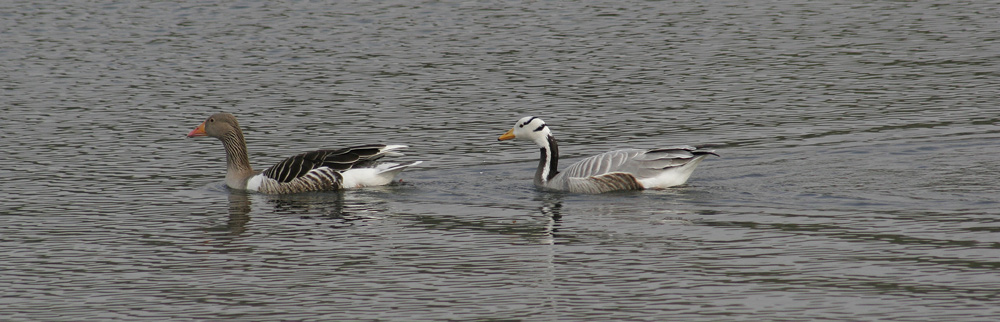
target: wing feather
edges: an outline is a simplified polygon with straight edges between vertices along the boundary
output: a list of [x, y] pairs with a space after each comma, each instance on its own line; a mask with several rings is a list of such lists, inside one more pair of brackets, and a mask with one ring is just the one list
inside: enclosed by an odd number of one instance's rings
[[564, 170], [560, 174], [566, 177], [573, 178], [584, 178], [601, 175], [617, 171], [621, 168], [637, 155], [644, 151], [637, 149], [625, 149], [607, 152], [586, 158], [571, 165]]
[[370, 167], [380, 158], [387, 154], [405, 146], [397, 145], [389, 146], [377, 144], [344, 148], [336, 150], [319, 150], [307, 152], [284, 159], [273, 166], [263, 171], [263, 175], [280, 183], [288, 183], [305, 176], [312, 171], [322, 168], [326, 168], [338, 172], [360, 167]]
[[673, 147], [644, 150], [640, 149], [624, 149], [611, 151], [583, 159], [571, 165], [559, 174], [566, 178], [588, 178], [617, 172], [633, 174], [637, 179], [652, 176], [661, 171], [670, 168], [683, 166], [699, 156], [708, 154], [717, 155], [711, 150], [686, 145]]
[[602, 193], [612, 191], [635, 190], [642, 190], [644, 188], [634, 175], [627, 173], [617, 172], [613, 172], [600, 175], [583, 178], [569, 178], [567, 188], [571, 191], [585, 193]]

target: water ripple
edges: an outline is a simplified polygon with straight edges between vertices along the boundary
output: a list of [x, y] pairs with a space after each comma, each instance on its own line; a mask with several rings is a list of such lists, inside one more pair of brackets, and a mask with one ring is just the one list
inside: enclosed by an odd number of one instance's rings
[[[4, 95], [0, 95], [0, 192], [0, 249], [3, 320], [244, 320], [465, 320], [470, 319], [583, 320], [889, 320], [936, 321], [987, 320], [996, 315], [998, 228], [995, 186], [997, 61], [1000, 43], [994, 33], [998, 13], [987, 3], [886, 2], [882, 3], [581, 3], [393, 2], [111, 3], [95, 5], [37, 2], [2, 5], [4, 46], [0, 53]], [[246, 133], [251, 161], [258, 170], [304, 150], [374, 143], [410, 144], [406, 159], [426, 162], [401, 174], [402, 182], [384, 188], [275, 197], [229, 191], [223, 184], [225, 156], [218, 141], [184, 138], [187, 132], [217, 110], [237, 114]], [[722, 157], [706, 160], [686, 186], [668, 190], [591, 196], [541, 192], [531, 186], [538, 149], [522, 142], [497, 143], [496, 138], [524, 115], [544, 117], [560, 141], [564, 163], [613, 148], [715, 143]]]

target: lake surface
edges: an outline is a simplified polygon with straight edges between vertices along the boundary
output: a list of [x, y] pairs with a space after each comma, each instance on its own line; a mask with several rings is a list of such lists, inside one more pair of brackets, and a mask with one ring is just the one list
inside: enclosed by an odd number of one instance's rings
[[[992, 2], [742, 1], [497, 2], [292, 2], [242, 1], [219, 3], [35, 1], [0, 4], [0, 296], [0, 321], [185, 320], [407, 320], [988, 321], [1000, 316], [1000, 90], [1000, 13]], [[231, 192], [223, 185], [225, 156], [217, 139], [186, 139], [185, 134], [218, 110], [240, 117], [254, 166], [261, 170], [287, 156], [314, 149], [374, 143], [410, 144], [405, 160], [425, 160], [393, 186], [340, 192], [271, 196]], [[531, 186], [538, 148], [523, 142], [496, 142], [496, 138], [526, 114], [545, 118], [560, 142], [564, 163], [614, 148], [717, 143], [720, 157], [704, 161], [687, 185], [669, 190], [588, 195], [542, 192]]]

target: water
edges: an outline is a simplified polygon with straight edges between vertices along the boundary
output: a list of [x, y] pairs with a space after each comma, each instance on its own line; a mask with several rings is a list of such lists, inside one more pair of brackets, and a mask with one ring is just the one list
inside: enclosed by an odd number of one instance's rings
[[[970, 2], [618, 2], [614, 3], [364, 2], [99, 3], [61, 2], [0, 4], [0, 76], [2, 80], [0, 157], [0, 320], [459, 320], [482, 319], [567, 320], [839, 320], [984, 321], [998, 316], [1000, 227], [997, 88], [1000, 83], [1000, 18], [994, 4]], [[369, 143], [411, 144], [406, 160], [425, 160], [393, 186], [337, 193], [267, 196], [231, 192], [223, 187], [224, 154], [217, 140], [184, 138], [184, 134], [217, 110], [238, 115], [248, 138], [252, 164], [261, 169], [299, 151]], [[564, 162], [616, 148], [715, 143], [722, 157], [705, 161], [686, 186], [664, 191], [583, 195], [540, 192], [530, 185], [538, 150], [528, 144], [499, 144], [496, 138], [524, 114], [544, 117], [560, 140]]]

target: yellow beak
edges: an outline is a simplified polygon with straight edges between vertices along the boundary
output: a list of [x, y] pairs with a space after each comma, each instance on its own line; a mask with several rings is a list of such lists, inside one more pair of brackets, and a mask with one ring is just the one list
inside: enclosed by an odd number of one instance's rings
[[512, 128], [498, 138], [498, 141], [510, 140], [515, 138], [515, 136], [513, 133], [514, 129]]

